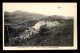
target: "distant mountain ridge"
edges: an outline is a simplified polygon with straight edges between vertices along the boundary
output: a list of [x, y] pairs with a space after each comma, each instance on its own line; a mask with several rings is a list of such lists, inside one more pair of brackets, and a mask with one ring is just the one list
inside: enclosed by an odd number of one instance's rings
[[59, 21], [63, 19], [67, 19], [65, 18], [70, 19], [74, 18], [72, 17], [68, 17], [57, 15], [53, 15], [48, 17], [48, 16], [36, 13], [32, 13], [18, 10], [15, 11], [11, 12], [9, 12], [5, 11], [4, 14], [5, 19], [5, 23], [7, 23], [18, 24], [22, 23], [34, 20], [44, 20], [53, 21], [57, 21], [55, 20]]
[[46, 16], [41, 14], [33, 13], [26, 12], [17, 10], [18, 11], [10, 12], [5, 11], [4, 14], [5, 19], [9, 21], [7, 22], [16, 23], [21, 23], [27, 21], [35, 20], [40, 19], [48, 17]]

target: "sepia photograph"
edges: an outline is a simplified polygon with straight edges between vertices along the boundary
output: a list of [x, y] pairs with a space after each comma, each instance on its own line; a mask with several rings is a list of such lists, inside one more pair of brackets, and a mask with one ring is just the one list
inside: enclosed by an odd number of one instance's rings
[[77, 50], [77, 3], [3, 3], [3, 50]]

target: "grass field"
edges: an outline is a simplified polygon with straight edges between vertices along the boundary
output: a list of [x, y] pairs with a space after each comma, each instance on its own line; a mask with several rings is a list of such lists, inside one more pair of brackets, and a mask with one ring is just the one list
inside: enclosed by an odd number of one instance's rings
[[[73, 34], [74, 36], [73, 31], [73, 19], [69, 19], [65, 20], [66, 19], [62, 20], [63, 19], [59, 20], [60, 19], [56, 20], [61, 23], [59, 24], [61, 25], [49, 28], [46, 28], [46, 27], [42, 30], [39, 31], [39, 33], [34, 34], [29, 38], [21, 40], [23, 39], [15, 39], [14, 41], [14, 38], [19, 36], [20, 34], [24, 33], [24, 32], [26, 28], [26, 26], [22, 25], [18, 30], [17, 28], [15, 29], [14, 30], [15, 26], [13, 27], [9, 26], [9, 46], [73, 46]], [[35, 22], [30, 22], [27, 24], [32, 23], [37, 23]], [[19, 27], [18, 25], [17, 27]], [[51, 20], [52, 20], [52, 19], [51, 18]], [[31, 24], [30, 25], [31, 27]], [[22, 27], [23, 26], [25, 27]]]

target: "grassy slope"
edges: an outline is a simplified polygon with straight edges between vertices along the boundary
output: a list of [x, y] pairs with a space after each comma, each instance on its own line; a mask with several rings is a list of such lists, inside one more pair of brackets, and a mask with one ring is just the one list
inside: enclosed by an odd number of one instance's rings
[[33, 37], [28, 40], [27, 39], [27, 43], [24, 45], [30, 44], [28, 45], [32, 45], [36, 46], [34, 45], [41, 46], [72, 46], [73, 44], [73, 26], [72, 22], [71, 24], [72, 20], [68, 20], [70, 21], [66, 21], [66, 23], [62, 24], [64, 25], [54, 27], [52, 28], [48, 31], [42, 35], [38, 34], [34, 35]]
[[43, 18], [47, 17], [46, 16], [41, 14], [33, 13], [26, 12], [20, 11], [15, 11], [13, 12], [4, 12], [5, 22], [6, 23], [19, 24], [23, 23], [27, 21], [35, 20]]
[[52, 28], [47, 31], [43, 34], [33, 34], [33, 36], [31, 38], [20, 41], [22, 42], [18, 42], [19, 44], [17, 45], [26, 46], [72, 46], [73, 44], [73, 20], [65, 20], [62, 24], [61, 22], [61, 26], [52, 27]]
[[[21, 46], [72, 46], [73, 45], [73, 20], [72, 19], [69, 19], [69, 20], [63, 20], [63, 19], [53, 19], [53, 18], [47, 18], [46, 20], [49, 20], [49, 21], [55, 21], [55, 20], [61, 23], [60, 26], [53, 27], [44, 33], [44, 34], [39, 34], [39, 33], [38, 34], [33, 34], [31, 38], [28, 39], [25, 39], [25, 40], [20, 40], [21, 39], [13, 40], [13, 39], [10, 39], [11, 42], [14, 42], [10, 44], [14, 46], [19, 46], [20, 44]], [[20, 29], [14, 30], [15, 32], [12, 33], [11, 31], [11, 34], [15, 34], [15, 36], [17, 35], [15, 33], [21, 33], [19, 32]], [[25, 28], [24, 27], [21, 27], [22, 30], [21, 31], [23, 30], [24, 33]], [[31, 24], [31, 23], [37, 23], [34, 21], [32, 22], [32, 21], [29, 22]], [[12, 30], [13, 31], [13, 30]]]

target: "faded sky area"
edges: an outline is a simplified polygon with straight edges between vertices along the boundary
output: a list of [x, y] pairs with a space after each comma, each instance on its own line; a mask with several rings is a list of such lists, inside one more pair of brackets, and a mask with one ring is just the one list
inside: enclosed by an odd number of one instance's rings
[[25, 11], [25, 12], [38, 13], [49, 16], [50, 15], [56, 15], [69, 16], [77, 17], [77, 3], [3, 3], [3, 10], [5, 11], [12, 12], [18, 10]]

